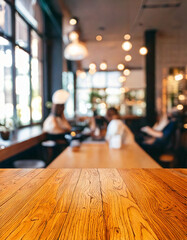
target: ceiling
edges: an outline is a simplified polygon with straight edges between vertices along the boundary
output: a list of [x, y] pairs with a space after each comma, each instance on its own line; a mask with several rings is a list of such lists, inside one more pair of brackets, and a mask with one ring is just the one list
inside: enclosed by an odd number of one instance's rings
[[[115, 70], [118, 63], [123, 63], [131, 68], [139, 68], [144, 66], [144, 57], [140, 56], [138, 52], [139, 48], [144, 44], [144, 31], [151, 29], [156, 29], [160, 35], [170, 37], [178, 31], [187, 32], [187, 0], [109, 0], [58, 0], [64, 15], [65, 29], [64, 28], [66, 34], [71, 29], [66, 18], [73, 16], [78, 17], [81, 31], [81, 38], [86, 44], [89, 54], [87, 58], [82, 61], [83, 68], [87, 69], [90, 62], [95, 62], [99, 66], [100, 61], [107, 61], [109, 70]], [[132, 36], [131, 40], [133, 45], [133, 49], [129, 52], [132, 56], [132, 60], [129, 64], [125, 63], [124, 57], [127, 53], [122, 50], [121, 45], [123, 41], [123, 35], [129, 32]], [[97, 34], [101, 34], [103, 38], [102, 42], [97, 42], [95, 38]]]

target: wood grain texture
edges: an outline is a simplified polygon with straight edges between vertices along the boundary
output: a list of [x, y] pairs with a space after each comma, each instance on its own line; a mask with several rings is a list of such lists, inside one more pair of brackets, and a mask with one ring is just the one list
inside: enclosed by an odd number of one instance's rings
[[135, 143], [124, 146], [122, 149], [110, 149], [105, 141], [104, 143], [83, 143], [79, 151], [72, 151], [71, 147], [69, 147], [56, 158], [47, 168], [157, 168], [162, 167], [151, 158], [148, 154]]
[[127, 240], [153, 240], [187, 240], [187, 224], [186, 220], [187, 212], [186, 201], [187, 173], [186, 169], [89, 169], [69, 169], [0, 169], [0, 240], [19, 240], [23, 239], [30, 240], [48, 239], [49, 240], [66, 239], [71, 240], [75, 239], [80, 240]]
[[97, 169], [83, 169], [79, 181], [77, 185], [68, 215], [65, 222], [61, 233], [59, 238], [60, 240], [79, 239], [84, 240], [99, 239], [105, 239], [105, 225], [103, 215], [102, 202], [100, 188], [99, 175]]
[[174, 175], [171, 182], [170, 170], [159, 171], [156, 169], [155, 171], [141, 169], [135, 170], [128, 175], [128, 171], [120, 170], [119, 171], [128, 188], [133, 189], [132, 193], [133, 197], [142, 211], [142, 213], [149, 223], [152, 229], [157, 233], [158, 239], [185, 239], [185, 235], [187, 228], [186, 222], [187, 210], [186, 206], [185, 197], [186, 192], [181, 189], [175, 189], [176, 185], [182, 185], [182, 188], [187, 187], [185, 179], [181, 183], [181, 179], [177, 178]]

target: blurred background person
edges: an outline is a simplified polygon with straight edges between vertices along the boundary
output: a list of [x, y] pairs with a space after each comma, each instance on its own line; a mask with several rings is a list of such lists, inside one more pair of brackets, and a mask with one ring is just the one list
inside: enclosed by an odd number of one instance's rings
[[120, 116], [117, 110], [117, 109], [113, 108], [109, 108], [107, 111], [106, 117], [109, 123], [108, 124], [106, 135], [105, 139], [109, 142], [109, 146], [112, 148], [119, 148], [124, 144], [130, 144], [134, 142], [134, 135], [131, 131], [127, 126], [121, 119], [120, 121]]
[[47, 117], [43, 124], [43, 131], [44, 131], [50, 134], [61, 134], [72, 131], [71, 130], [71, 127], [64, 115], [64, 111], [65, 105], [64, 105], [67, 100], [69, 96], [69, 93], [66, 91], [62, 89], [60, 89], [55, 92], [52, 97], [52, 107], [50, 115]]

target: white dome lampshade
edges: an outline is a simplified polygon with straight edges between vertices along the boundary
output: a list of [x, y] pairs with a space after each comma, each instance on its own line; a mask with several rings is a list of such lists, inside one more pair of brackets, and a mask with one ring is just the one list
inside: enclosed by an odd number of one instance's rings
[[76, 42], [73, 42], [67, 45], [64, 51], [64, 56], [66, 59], [74, 61], [78, 61], [83, 59], [88, 55], [88, 51], [84, 44], [83, 43], [79, 41], [74, 41]]

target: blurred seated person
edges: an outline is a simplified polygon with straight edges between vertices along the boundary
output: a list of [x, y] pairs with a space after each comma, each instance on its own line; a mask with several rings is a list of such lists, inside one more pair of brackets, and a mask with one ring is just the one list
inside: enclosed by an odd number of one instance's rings
[[149, 144], [153, 144], [156, 140], [156, 139], [160, 140], [168, 136], [173, 130], [175, 125], [175, 121], [170, 121], [167, 116], [166, 114], [162, 116], [161, 116], [158, 122], [157, 122], [152, 126], [154, 127], [146, 126], [142, 127], [141, 130], [145, 135], [144, 134], [144, 138], [143, 142]]
[[92, 139], [95, 140], [104, 140], [106, 132], [108, 122], [107, 122], [106, 118], [102, 116], [98, 116], [96, 109], [94, 112], [94, 116], [90, 119], [90, 128], [92, 133], [91, 136], [92, 134]]
[[120, 119], [120, 116], [117, 109], [113, 107], [110, 107], [107, 111], [106, 116], [106, 120], [107, 118], [108, 124], [111, 120], [116, 119]]
[[47, 132], [47, 133], [56, 135], [58, 134], [62, 134], [71, 131], [71, 127], [64, 115], [64, 105], [67, 100], [69, 96], [69, 93], [66, 91], [62, 89], [60, 89], [55, 92], [52, 97], [52, 107], [50, 115], [47, 117], [43, 124], [43, 131]]
[[157, 159], [159, 155], [163, 153], [163, 152], [168, 146], [171, 142], [173, 134], [175, 133], [176, 127], [176, 121], [173, 119], [169, 120], [167, 116], [165, 115], [160, 122], [159, 124], [159, 122], [152, 127], [146, 126], [142, 128], [141, 129], [142, 132], [146, 134], [142, 139], [142, 140], [140, 143], [140, 144], [143, 148], [146, 151], [153, 157], [156, 159]]
[[112, 140], [110, 139], [117, 139], [116, 136], [117, 136], [120, 138], [121, 144], [130, 144], [134, 142], [134, 135], [131, 131], [127, 126], [128, 125], [124, 124], [122, 120], [120, 120], [120, 116], [116, 108], [112, 107], [107, 110], [107, 112], [106, 117], [109, 123], [107, 129], [107, 131], [105, 139], [109, 142]]

